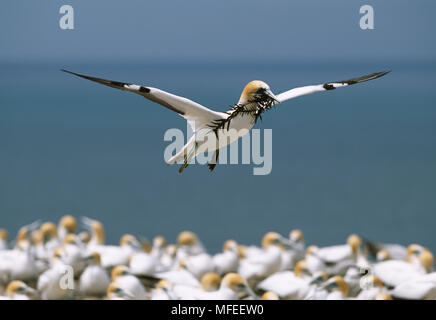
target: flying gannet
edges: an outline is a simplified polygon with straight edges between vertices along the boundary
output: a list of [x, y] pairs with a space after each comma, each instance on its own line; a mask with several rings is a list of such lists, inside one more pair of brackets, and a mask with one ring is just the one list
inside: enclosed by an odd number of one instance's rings
[[[186, 98], [175, 95], [156, 88], [99, 78], [76, 73], [62, 69], [62, 71], [114, 88], [136, 93], [173, 111], [184, 117], [192, 128], [194, 134], [180, 151], [167, 160], [168, 165], [184, 161], [179, 170], [179, 174], [187, 167], [192, 159], [202, 152], [213, 151], [212, 159], [209, 163], [209, 169], [213, 171], [218, 161], [219, 149], [235, 141], [248, 133], [262, 113], [270, 109], [276, 104], [301, 96], [318, 92], [331, 90], [379, 78], [385, 75], [391, 71], [379, 72], [351, 79], [295, 88], [276, 95], [271, 90], [268, 84], [259, 80], [255, 80], [248, 83], [243, 90], [238, 103], [226, 112], [218, 112], [210, 109]], [[217, 137], [210, 148], [209, 136]]]

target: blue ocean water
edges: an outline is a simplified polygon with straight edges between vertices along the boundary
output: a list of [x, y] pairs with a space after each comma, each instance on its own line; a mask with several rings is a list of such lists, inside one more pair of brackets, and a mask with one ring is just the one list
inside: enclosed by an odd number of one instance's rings
[[[349, 233], [357, 233], [371, 240], [406, 244], [418, 242], [436, 251], [434, 228], [436, 221], [436, 62], [372, 61], [327, 62], [225, 63], [188, 62], [182, 63], [133, 61], [125, 64], [107, 62], [87, 63], [47, 62], [0, 64], [0, 227], [7, 227], [13, 236], [19, 227], [38, 219], [57, 221], [64, 214], [93, 217], [105, 223], [108, 241], [115, 243], [124, 232], [151, 237], [162, 233], [172, 243], [180, 231], [186, 229], [196, 232], [211, 251], [219, 251], [224, 240], [232, 238], [242, 243], [258, 243], [265, 232], [274, 230], [286, 235], [293, 228], [302, 228], [308, 244], [326, 245], [344, 242]], [[271, 175], [252, 176], [253, 165], [224, 165], [210, 173], [206, 166], [192, 165], [179, 175], [176, 167], [164, 164], [163, 154], [168, 143], [162, 139], [167, 128], [186, 129], [185, 121], [174, 113], [139, 96], [105, 87], [59, 72], [60, 67], [105, 78], [153, 86], [185, 96], [219, 111], [224, 111], [238, 100], [241, 90], [248, 81], [258, 78], [266, 81], [276, 93], [298, 86], [343, 79], [392, 68], [392, 73], [381, 79], [339, 90], [302, 97], [288, 102], [265, 114], [256, 127], [273, 129], [273, 162]]]

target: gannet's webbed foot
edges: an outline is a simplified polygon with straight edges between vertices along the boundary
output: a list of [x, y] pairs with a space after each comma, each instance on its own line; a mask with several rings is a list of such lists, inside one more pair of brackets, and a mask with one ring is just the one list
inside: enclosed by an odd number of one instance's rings
[[187, 155], [185, 152], [184, 161], [184, 162], [182, 166], [178, 169], [179, 174], [183, 172], [183, 170], [189, 166], [189, 163], [194, 156], [195, 154], [195, 150], [197, 149], [198, 143], [199, 142], [195, 142], [194, 146], [190, 148], [190, 149]]
[[212, 158], [211, 162], [208, 163], [209, 170], [212, 172], [215, 168], [218, 162], [219, 153], [219, 149], [216, 149]]
[[183, 170], [189, 166], [189, 164], [185, 161], [183, 165], [179, 168], [178, 172], [179, 174], [183, 172]]

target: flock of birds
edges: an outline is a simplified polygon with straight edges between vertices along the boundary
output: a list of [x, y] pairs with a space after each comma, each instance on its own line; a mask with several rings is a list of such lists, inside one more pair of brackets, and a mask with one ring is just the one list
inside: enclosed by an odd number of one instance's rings
[[354, 299], [377, 300], [408, 299], [436, 299], [436, 274], [433, 270], [434, 258], [429, 249], [417, 244], [412, 244], [407, 247], [395, 244], [373, 243], [354, 234], [350, 235], [345, 244], [320, 248], [313, 245], [306, 247], [301, 230], [292, 230], [287, 238], [273, 231], [265, 234], [259, 247], [242, 245], [233, 240], [225, 240], [222, 252], [212, 255], [207, 252], [199, 239], [192, 231], [182, 231], [177, 238], [177, 244], [168, 244], [164, 237], [158, 236], [150, 243], [144, 238], [128, 234], [122, 235], [119, 245], [105, 245], [104, 227], [101, 222], [84, 217], [82, 221], [85, 231], [77, 232], [78, 222], [73, 216], [68, 215], [61, 218], [58, 225], [51, 222], [36, 222], [23, 227], [18, 231], [15, 241], [9, 243], [7, 230], [0, 228], [0, 299], [94, 299], [177, 300], [182, 299], [211, 300], [260, 299], [270, 300], [299, 299]]

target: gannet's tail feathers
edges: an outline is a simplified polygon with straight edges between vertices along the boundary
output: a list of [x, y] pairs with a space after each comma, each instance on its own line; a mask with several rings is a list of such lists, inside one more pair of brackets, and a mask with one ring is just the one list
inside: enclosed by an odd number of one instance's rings
[[386, 71], [382, 72], [378, 72], [363, 76], [346, 80], [325, 83], [323, 84], [307, 86], [295, 88], [279, 94], [276, 96], [278, 101], [283, 102], [287, 100], [295, 98], [304, 95], [311, 94], [317, 92], [326, 91], [359, 83], [379, 78], [389, 73], [391, 71]]

